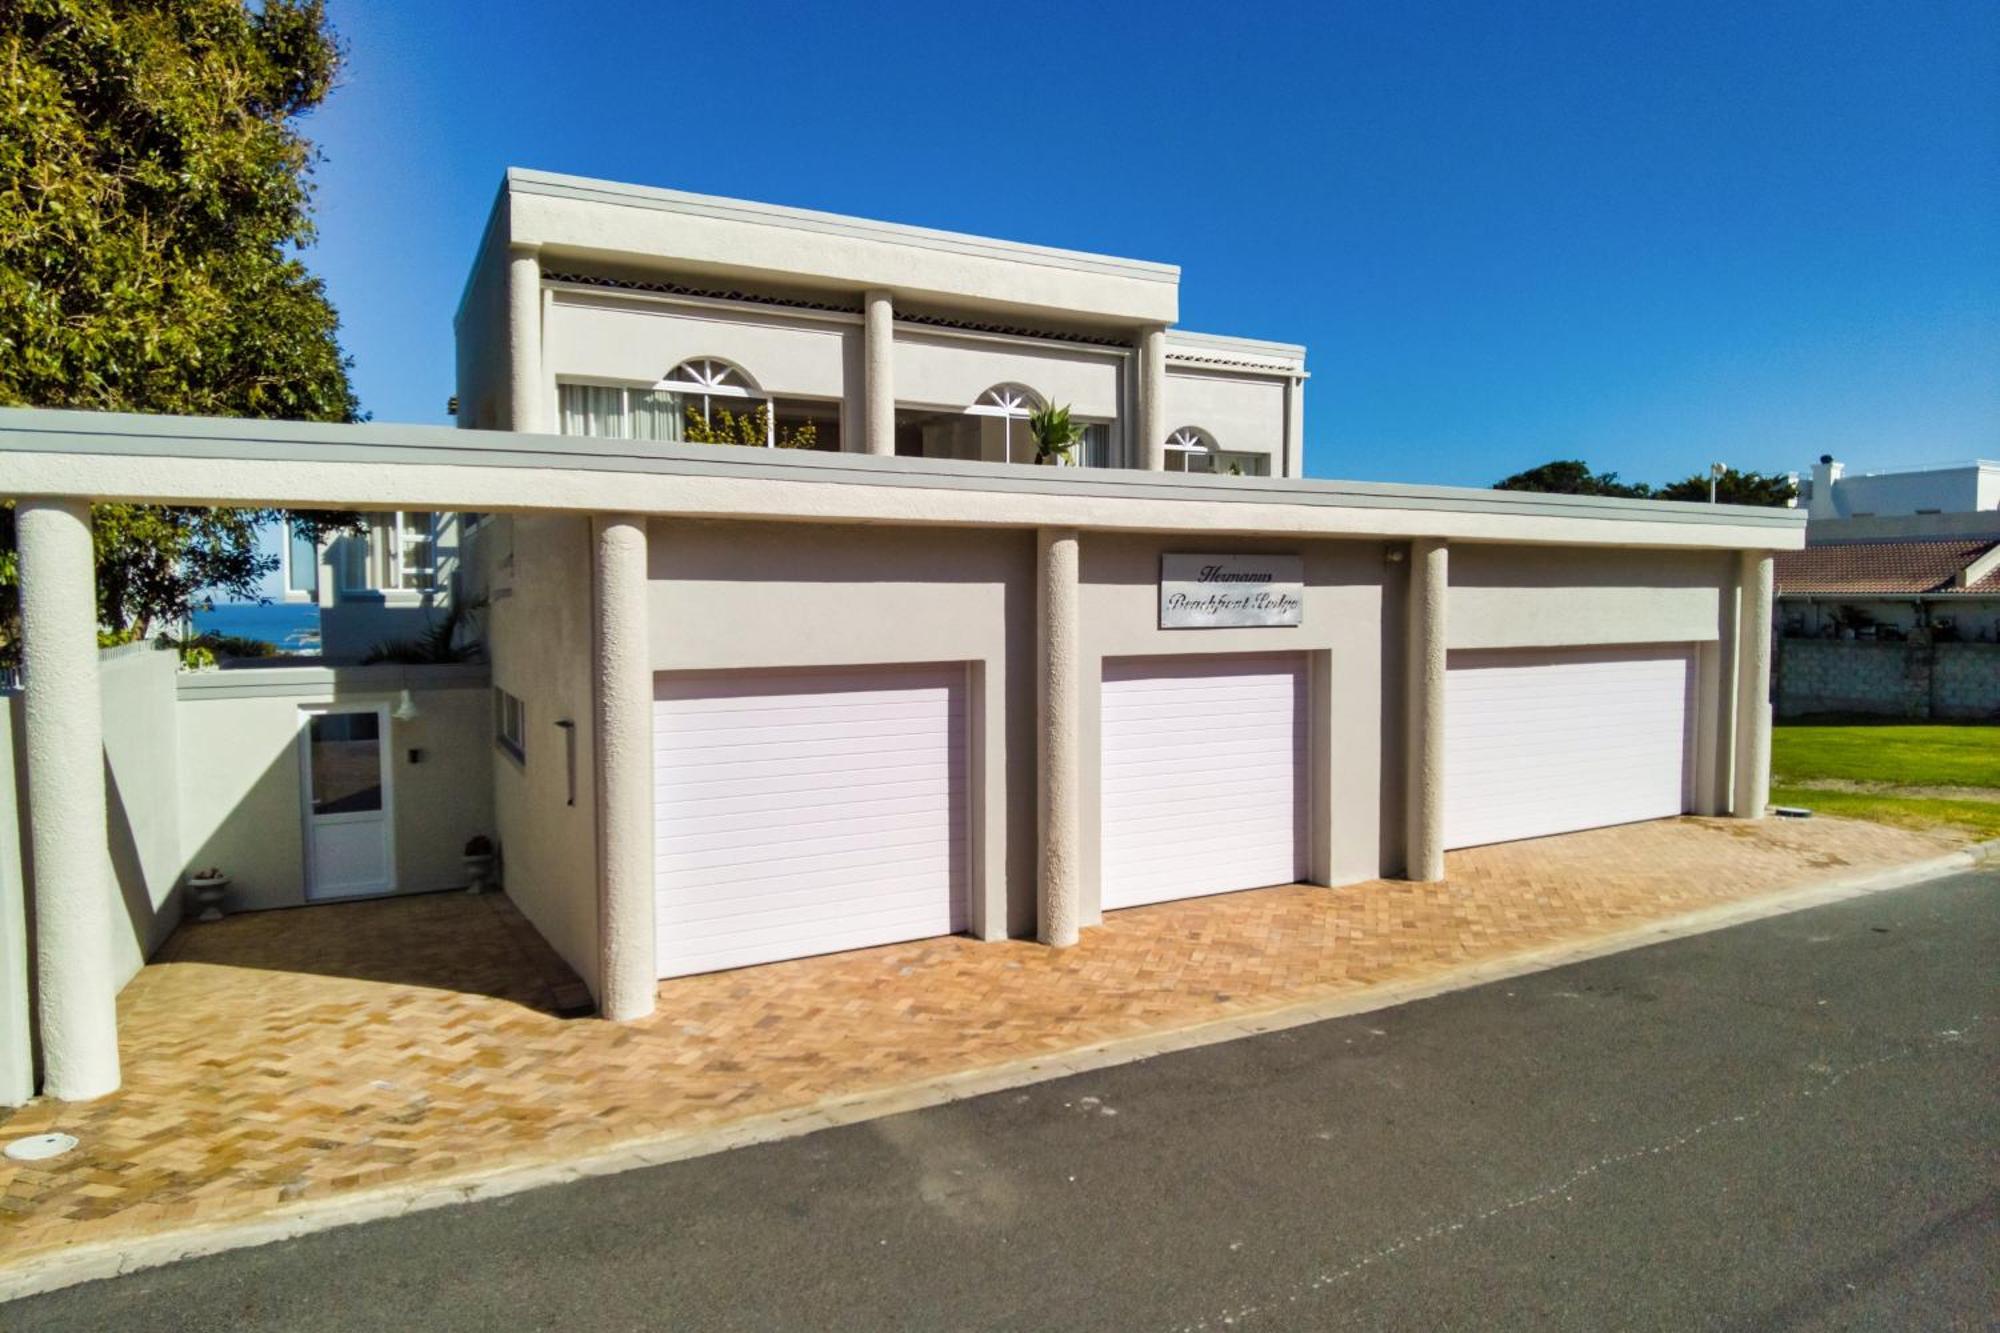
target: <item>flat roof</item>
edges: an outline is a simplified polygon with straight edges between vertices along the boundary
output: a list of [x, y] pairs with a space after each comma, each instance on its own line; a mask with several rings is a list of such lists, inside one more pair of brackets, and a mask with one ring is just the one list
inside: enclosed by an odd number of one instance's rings
[[1194, 475], [650, 442], [378, 423], [338, 424], [0, 408], [0, 447], [9, 493], [137, 502], [342, 508], [612, 512], [805, 520], [1389, 537], [1424, 536], [1531, 543], [1787, 549], [1803, 546], [1805, 511], [1386, 483]]

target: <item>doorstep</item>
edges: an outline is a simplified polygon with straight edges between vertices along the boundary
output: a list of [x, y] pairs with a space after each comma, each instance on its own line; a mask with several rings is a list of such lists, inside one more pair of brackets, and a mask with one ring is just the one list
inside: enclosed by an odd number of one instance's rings
[[1684, 818], [1452, 853], [1443, 884], [1374, 881], [1333, 889], [1291, 885], [1116, 912], [1071, 950], [952, 937], [662, 982], [657, 1014], [632, 1025], [562, 1016], [567, 974], [503, 897], [451, 895], [266, 913], [184, 928], [119, 997], [125, 1086], [92, 1104], [37, 1103], [0, 1117], [0, 1140], [58, 1129], [82, 1145], [52, 1162], [0, 1162], [0, 1300], [197, 1253], [795, 1134], [1216, 1040], [1373, 1008], [1879, 886], [1896, 866], [1940, 870], [1967, 859], [1954, 839], [1841, 820], [1741, 822]]

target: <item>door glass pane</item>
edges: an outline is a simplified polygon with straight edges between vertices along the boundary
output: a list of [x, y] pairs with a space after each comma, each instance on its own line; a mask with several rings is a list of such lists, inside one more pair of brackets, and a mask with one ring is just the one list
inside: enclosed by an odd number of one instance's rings
[[314, 715], [309, 722], [313, 814], [328, 815], [373, 812], [382, 809], [379, 715], [373, 712]]

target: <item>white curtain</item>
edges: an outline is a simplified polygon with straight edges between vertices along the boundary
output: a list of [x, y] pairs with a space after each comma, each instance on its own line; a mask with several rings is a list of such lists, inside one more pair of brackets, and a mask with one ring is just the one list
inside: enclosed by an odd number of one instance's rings
[[682, 395], [671, 390], [634, 390], [629, 391], [629, 437], [637, 439], [676, 442], [684, 440], [684, 416]]
[[565, 384], [558, 387], [562, 434], [618, 438], [628, 438], [625, 415], [625, 390], [621, 387]]

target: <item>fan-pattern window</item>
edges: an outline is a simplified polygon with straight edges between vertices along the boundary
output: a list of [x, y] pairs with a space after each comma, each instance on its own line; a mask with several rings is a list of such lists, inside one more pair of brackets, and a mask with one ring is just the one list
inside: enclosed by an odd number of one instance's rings
[[1166, 470], [1177, 472], [1207, 471], [1215, 447], [1213, 439], [1206, 432], [1194, 427], [1184, 427], [1172, 432], [1166, 443]]
[[683, 362], [654, 387], [661, 389], [675, 389], [717, 397], [744, 397], [759, 396], [745, 375], [735, 367], [714, 358], [698, 358]]
[[972, 414], [1016, 418], [1025, 418], [1041, 408], [1041, 399], [1031, 391], [1018, 384], [1002, 384], [984, 391], [968, 411]]

